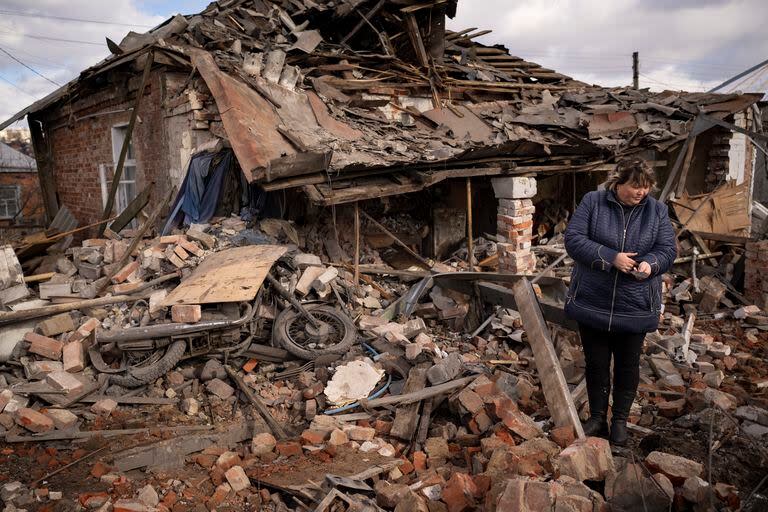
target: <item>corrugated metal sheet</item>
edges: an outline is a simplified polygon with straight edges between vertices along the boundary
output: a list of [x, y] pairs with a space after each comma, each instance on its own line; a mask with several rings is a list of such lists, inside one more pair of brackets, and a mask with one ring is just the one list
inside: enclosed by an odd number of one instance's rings
[[35, 159], [24, 154], [4, 143], [0, 142], [0, 172], [36, 172], [37, 168]]
[[768, 101], [768, 59], [727, 80], [708, 92], [720, 93], [724, 94], [731, 93], [763, 93], [762, 101]]

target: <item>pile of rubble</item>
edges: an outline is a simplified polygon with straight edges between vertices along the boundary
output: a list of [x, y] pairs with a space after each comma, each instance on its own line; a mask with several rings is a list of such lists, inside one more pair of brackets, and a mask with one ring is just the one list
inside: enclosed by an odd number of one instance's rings
[[[454, 290], [448, 282], [388, 275], [356, 282], [352, 268], [334, 266], [328, 249], [317, 255], [299, 251], [315, 234], [276, 220], [250, 226], [233, 216], [166, 237], [144, 238], [125, 229], [123, 239], [89, 239], [63, 253], [42, 257], [27, 278], [11, 263], [4, 290], [22, 285], [28, 293], [11, 300], [0, 317], [13, 346], [0, 365], [0, 428], [5, 434], [1, 496], [8, 510], [52, 509], [64, 506], [108, 511], [217, 509], [284, 510], [566, 510], [657, 510], [671, 506], [701, 509], [759, 510], [767, 500], [757, 487], [758, 470], [768, 459], [763, 441], [768, 431], [765, 317], [755, 306], [720, 312], [697, 322], [667, 313], [657, 335], [649, 336], [641, 368], [642, 383], [630, 417], [636, 441], [630, 449], [614, 452], [603, 438], [579, 438], [578, 428], [555, 421], [531, 343], [529, 319], [509, 307], [478, 307], [477, 297]], [[250, 255], [241, 264], [264, 257], [265, 247], [280, 247], [279, 255], [262, 261], [272, 273], [252, 302], [252, 321], [218, 332], [211, 323], [239, 317], [248, 307], [165, 302], [197, 279], [206, 262], [243, 249]], [[555, 353], [579, 416], [587, 418], [583, 362], [575, 333], [553, 326]], [[311, 323], [297, 324], [296, 307], [307, 308], [333, 330], [351, 329], [350, 344], [342, 331], [333, 339], [341, 348], [304, 336]], [[158, 328], [197, 326], [205, 329], [151, 338]], [[183, 356], [162, 367], [178, 340], [188, 343]], [[321, 317], [316, 302], [321, 300], [339, 316]], [[146, 337], [125, 338], [143, 328]], [[212, 281], [205, 293], [219, 293]], [[160, 374], [146, 371], [161, 365]]]

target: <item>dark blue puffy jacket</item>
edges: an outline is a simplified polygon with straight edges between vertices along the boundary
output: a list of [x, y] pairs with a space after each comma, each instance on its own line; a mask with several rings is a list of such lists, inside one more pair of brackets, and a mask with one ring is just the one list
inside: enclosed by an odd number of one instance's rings
[[[649, 196], [627, 213], [613, 191], [601, 190], [586, 194], [576, 210], [565, 232], [565, 246], [569, 255], [575, 262], [565, 308], [566, 315], [593, 328], [611, 331], [641, 333], [657, 330], [661, 301], [661, 275], [671, 267], [676, 256], [675, 234], [670, 222], [666, 205]], [[614, 268], [613, 262], [618, 252], [637, 253], [633, 258], [636, 262], [648, 262], [652, 271], [650, 278], [639, 280]], [[625, 232], [625, 219], [629, 224]]]

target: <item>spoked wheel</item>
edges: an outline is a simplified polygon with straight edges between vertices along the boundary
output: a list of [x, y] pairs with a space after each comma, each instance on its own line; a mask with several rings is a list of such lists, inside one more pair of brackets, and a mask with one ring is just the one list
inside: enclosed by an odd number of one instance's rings
[[302, 359], [310, 360], [324, 354], [345, 352], [356, 341], [357, 331], [351, 320], [344, 314], [332, 307], [323, 305], [304, 305], [319, 322], [319, 326], [315, 326], [299, 312], [292, 309], [287, 309], [281, 312], [275, 320], [273, 331], [273, 338], [278, 344], [294, 355]]

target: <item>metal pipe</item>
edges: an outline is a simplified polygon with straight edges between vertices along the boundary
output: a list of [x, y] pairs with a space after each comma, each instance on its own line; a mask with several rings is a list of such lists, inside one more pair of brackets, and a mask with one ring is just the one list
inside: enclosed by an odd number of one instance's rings
[[115, 343], [117, 344], [125, 342], [179, 336], [203, 331], [227, 329], [241, 326], [252, 319], [256, 309], [250, 304], [246, 304], [246, 313], [240, 318], [236, 320], [219, 320], [200, 322], [195, 324], [175, 323], [163, 324], [124, 329], [111, 332], [103, 332], [98, 335], [97, 342], [102, 344]]

